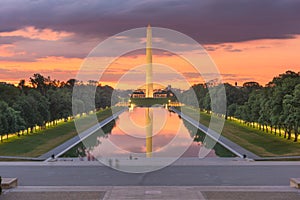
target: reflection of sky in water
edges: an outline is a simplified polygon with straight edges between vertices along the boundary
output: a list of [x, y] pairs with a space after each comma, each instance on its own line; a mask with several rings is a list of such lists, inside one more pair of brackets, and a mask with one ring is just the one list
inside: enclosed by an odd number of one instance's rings
[[[153, 116], [153, 128], [152, 145], [153, 157], [179, 157], [183, 153], [183, 157], [198, 157], [200, 147], [204, 148], [200, 143], [192, 142], [193, 139], [190, 135], [188, 129], [184, 126], [183, 121], [179, 118], [177, 114], [169, 112], [169, 111], [163, 108], [137, 108], [130, 112], [128, 111], [121, 114], [118, 119], [115, 126], [107, 138], [97, 138], [101, 141], [99, 145], [94, 147], [91, 153], [96, 157], [107, 157], [105, 156], [117, 157], [121, 156], [125, 157], [129, 157], [131, 154], [137, 157], [146, 157], [146, 132], [147, 126], [147, 109], [151, 110], [152, 114], [148, 116]], [[213, 149], [207, 156], [216, 157]]]
[[[125, 132], [125, 134], [140, 138], [146, 138], [146, 127], [150, 124], [147, 124], [146, 115], [146, 109], [148, 108], [140, 108], [136, 107], [133, 111], [126, 112], [122, 114], [119, 116], [119, 120], [116, 122], [117, 126], [115, 129], [113, 129], [112, 133], [124, 135]], [[150, 108], [148, 109], [152, 111], [153, 129], [152, 135], [154, 136], [163, 130], [165, 132], [172, 132], [172, 130], [168, 130], [168, 126], [166, 126], [167, 123], [170, 124], [172, 119], [166, 115], [170, 115], [170, 111], [169, 113], [168, 110], [161, 108]], [[179, 124], [173, 124], [176, 126], [172, 129], [177, 129], [179, 126]]]

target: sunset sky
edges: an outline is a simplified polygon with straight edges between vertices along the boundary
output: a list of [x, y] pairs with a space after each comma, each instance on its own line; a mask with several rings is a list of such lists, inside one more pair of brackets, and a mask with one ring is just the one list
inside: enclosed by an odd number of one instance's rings
[[[1, 0], [0, 5], [0, 81], [16, 83], [21, 79], [27, 80], [35, 73], [40, 73], [46, 76], [64, 81], [75, 77], [83, 61], [96, 46], [109, 37], [124, 31], [135, 28], [144, 27], [150, 24], [154, 27], [162, 27], [178, 31], [192, 38], [203, 46], [218, 68], [222, 76], [224, 82], [233, 83], [237, 81], [239, 85], [247, 81], [256, 81], [264, 85], [275, 76], [288, 70], [300, 71], [300, 61], [299, 57], [300, 47], [300, 1], [296, 0], [201, 0], [189, 0], [185, 1], [177, 0], [146, 0], [142, 1], [134, 0], [122, 0], [100, 1], [95, 0], [79, 1], [71, 0], [59, 1], [37, 0]], [[145, 63], [145, 54], [138, 50], [136, 53], [128, 54], [116, 59], [101, 81], [112, 86], [127, 70]], [[170, 66], [180, 73], [192, 84], [202, 82], [200, 78], [187, 69], [191, 66], [174, 54], [158, 51], [154, 51], [153, 62]], [[193, 49], [186, 48], [187, 52], [193, 53]], [[110, 57], [109, 51], [113, 51], [113, 48], [108, 51], [106, 56]], [[163, 42], [177, 43], [170, 40]]]

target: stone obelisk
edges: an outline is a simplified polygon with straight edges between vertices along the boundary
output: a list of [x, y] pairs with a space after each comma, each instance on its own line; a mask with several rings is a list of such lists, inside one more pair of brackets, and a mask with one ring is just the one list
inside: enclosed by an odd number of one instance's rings
[[146, 52], [147, 65], [146, 74], [146, 98], [153, 98], [153, 89], [152, 72], [152, 32], [150, 24], [149, 24], [147, 28], [147, 35]]
[[150, 107], [146, 108], [146, 114], [145, 112], [146, 116], [146, 157], [148, 158], [152, 157], [152, 143], [153, 127], [153, 113], [152, 108], [148, 108]]

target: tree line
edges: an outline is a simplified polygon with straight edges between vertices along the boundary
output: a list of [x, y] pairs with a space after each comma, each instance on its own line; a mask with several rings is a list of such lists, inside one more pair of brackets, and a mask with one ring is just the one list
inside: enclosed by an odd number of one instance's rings
[[90, 81], [85, 84], [77, 80], [73, 79], [63, 82], [46, 77], [40, 74], [34, 74], [30, 79], [28, 84], [26, 84], [25, 80], [21, 80], [17, 86], [3, 82], [0, 83], [0, 128], [1, 142], [4, 134], [5, 135], [12, 133], [18, 133], [18, 136], [26, 130], [28, 132], [33, 132], [34, 127], [39, 126], [44, 128], [47, 123], [55, 124], [59, 120], [63, 119], [67, 120], [72, 114], [72, 92], [75, 85], [82, 88], [83, 91], [87, 91], [96, 88], [95, 99], [95, 106], [85, 104], [83, 98], [73, 99], [73, 101], [78, 109], [75, 113], [86, 113], [96, 108], [97, 109], [104, 108], [111, 105], [111, 99], [113, 91], [112, 87], [106, 85], [102, 86], [95, 81]]
[[[184, 103], [200, 108], [203, 111], [211, 111], [218, 114], [218, 105], [214, 105], [214, 110], [212, 110], [211, 101], [211, 96], [217, 95], [220, 88], [224, 86], [226, 93], [227, 102], [226, 103], [226, 113], [222, 113], [226, 119], [237, 118], [248, 125], [257, 128], [266, 132], [277, 134], [281, 136], [283, 129], [284, 133], [284, 137], [290, 140], [293, 133], [295, 137], [294, 141], [297, 142], [298, 138], [300, 122], [300, 72], [286, 71], [286, 72], [275, 77], [264, 87], [256, 82], [246, 82], [241, 87], [227, 83], [223, 84], [215, 84], [211, 85], [203, 84], [199, 84], [193, 85], [190, 89], [183, 92]], [[192, 93], [195, 93], [198, 101], [196, 106], [191, 100]]]
[[[288, 71], [274, 78], [264, 87], [256, 82], [246, 82], [241, 86], [233, 85], [226, 83], [222, 85], [210, 82], [209, 84], [196, 84], [182, 93], [175, 95], [180, 95], [183, 103], [197, 107], [204, 111], [211, 111], [217, 114], [224, 114], [225, 119], [237, 118], [248, 125], [263, 130], [263, 131], [281, 135], [281, 130], [284, 130], [284, 137], [289, 139], [295, 134], [295, 142], [298, 138], [300, 119], [300, 72]], [[95, 109], [104, 108], [111, 105], [112, 102], [118, 102], [118, 94], [114, 94], [114, 89], [109, 86], [102, 86], [95, 81], [90, 81], [84, 84], [78, 80], [72, 79], [65, 82], [61, 82], [39, 74], [34, 74], [30, 79], [28, 84], [22, 79], [17, 86], [6, 83], [0, 83], [0, 133], [1, 137], [10, 133], [22, 133], [26, 130], [31, 133], [36, 126], [44, 127], [48, 123], [56, 123], [57, 120], [66, 119], [72, 115], [72, 102], [76, 109], [75, 113], [85, 113]], [[211, 96], [218, 96], [220, 89], [224, 86], [226, 93], [226, 113], [219, 113], [218, 108], [223, 102], [211, 102]], [[72, 99], [72, 92], [75, 85], [81, 88], [82, 93], [80, 97]], [[94, 105], [87, 105], [90, 91], [96, 88]], [[196, 104], [192, 100], [193, 94], [198, 98]], [[87, 95], [84, 94], [85, 90]]]

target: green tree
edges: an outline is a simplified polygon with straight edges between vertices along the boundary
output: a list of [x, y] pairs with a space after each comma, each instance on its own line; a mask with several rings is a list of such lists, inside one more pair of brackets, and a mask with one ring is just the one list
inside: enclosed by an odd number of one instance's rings
[[295, 142], [299, 141], [298, 140], [298, 136], [300, 123], [300, 84], [298, 84], [295, 88], [293, 95], [292, 103], [294, 108], [294, 114], [293, 114], [295, 119], [294, 120], [295, 124], [294, 125], [295, 138]]
[[229, 117], [236, 117], [236, 112], [238, 108], [238, 105], [236, 103], [232, 103], [234, 104], [229, 105], [227, 109], [227, 113]]
[[47, 122], [50, 120], [49, 103], [48, 99], [44, 96], [43, 96], [39, 93], [37, 91], [31, 90], [30, 92], [29, 90], [28, 96], [29, 96], [33, 97], [32, 105], [33, 103], [35, 107], [36, 105], [37, 115], [36, 124], [40, 126], [44, 126], [46, 122]]
[[13, 133], [18, 132], [25, 129], [25, 123], [19, 112], [8, 106], [8, 104], [2, 101], [0, 101], [0, 129], [1, 141], [2, 141], [3, 135], [7, 134], [7, 138], [9, 133]]
[[47, 96], [49, 100], [49, 109], [51, 118], [51, 121], [59, 119], [63, 119], [62, 118], [66, 120], [68, 117], [72, 115], [72, 102], [71, 91], [66, 89], [61, 89], [59, 90], [50, 90], [47, 92]]
[[17, 88], [13, 85], [12, 84], [0, 83], [0, 100], [4, 101], [5, 102], [10, 106], [12, 106], [12, 105], [18, 97], [20, 93], [18, 88]]
[[284, 114], [285, 119], [284, 124], [285, 122], [286, 131], [288, 134], [288, 140], [292, 139], [291, 138], [291, 133], [293, 129], [293, 126], [295, 122], [294, 115], [295, 109], [294, 111], [293, 100], [293, 96], [291, 95], [286, 95], [284, 98], [283, 102]]
[[98, 85], [96, 88], [95, 101], [95, 105], [97, 109], [102, 108], [108, 107], [111, 106], [111, 101], [113, 90], [113, 88], [109, 86], [105, 85], [105, 86]]
[[3, 139], [3, 135], [7, 134], [8, 132], [8, 125], [9, 127], [8, 122], [6, 116], [6, 114], [8, 107], [7, 103], [3, 102], [5, 101], [0, 101], [0, 129], [1, 143]]
[[38, 113], [36, 105], [36, 103], [32, 97], [30, 96], [25, 95], [21, 95], [14, 104], [13, 107], [14, 109], [19, 111], [21, 116], [24, 120], [25, 124], [25, 126], [28, 131], [27, 134], [29, 131], [29, 127], [32, 131], [33, 127], [37, 124]]
[[30, 77], [30, 81], [31, 85], [35, 88], [44, 96], [46, 95], [47, 87], [47, 86], [50, 81], [50, 77], [47, 78], [42, 75], [38, 73], [37, 73], [32, 76], [34, 77]]

